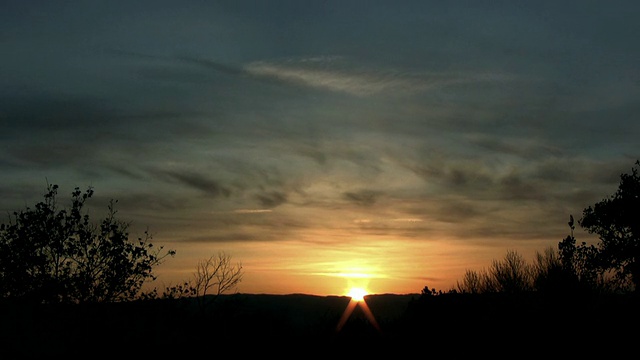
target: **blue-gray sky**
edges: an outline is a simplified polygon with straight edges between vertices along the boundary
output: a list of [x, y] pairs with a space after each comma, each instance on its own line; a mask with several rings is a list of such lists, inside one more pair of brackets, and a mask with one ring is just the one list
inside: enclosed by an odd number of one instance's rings
[[[223, 250], [245, 266], [240, 292], [335, 294], [342, 292], [343, 280], [365, 278], [372, 292], [418, 292], [426, 285], [447, 291], [470, 269], [481, 269], [513, 249], [527, 256], [559, 243], [569, 232], [568, 218], [616, 191], [620, 174], [629, 171], [640, 156], [640, 46], [640, 3], [632, 1], [118, 1], [4, 1], [0, 5], [0, 179], [1, 211], [19, 210], [40, 200], [48, 182], [58, 184], [63, 199], [76, 187], [96, 189], [91, 211], [98, 216], [110, 199], [118, 199], [118, 216], [132, 222], [132, 233], [149, 228], [156, 242], [176, 250], [176, 257], [159, 266], [160, 280], [168, 284], [189, 277], [198, 261]], [[578, 229], [577, 240], [590, 238]]]

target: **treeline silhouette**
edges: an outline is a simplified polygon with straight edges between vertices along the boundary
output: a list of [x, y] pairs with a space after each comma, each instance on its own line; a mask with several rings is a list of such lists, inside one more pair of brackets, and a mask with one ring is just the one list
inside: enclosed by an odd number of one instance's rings
[[[111, 355], [182, 355], [204, 353], [221, 354], [232, 349], [241, 350], [248, 346], [266, 353], [290, 354], [301, 347], [318, 355], [341, 349], [360, 354], [397, 356], [402, 350], [447, 352], [446, 344], [458, 344], [449, 348], [453, 354], [474, 353], [509, 354], [509, 348], [544, 355], [552, 343], [555, 354], [614, 354], [635, 349], [640, 321], [640, 179], [637, 160], [630, 173], [621, 174], [619, 186], [614, 194], [585, 209], [577, 222], [569, 215], [569, 235], [558, 243], [558, 247], [543, 249], [530, 264], [517, 251], [507, 250], [505, 258], [496, 260], [485, 270], [468, 270], [454, 288], [444, 291], [426, 286], [417, 294], [380, 294], [367, 296], [355, 309], [343, 327], [335, 328], [351, 300], [344, 296], [229, 294], [242, 279], [242, 265], [232, 264], [230, 257], [222, 252], [198, 264], [195, 279], [162, 290], [142, 291], [143, 283], [154, 280], [153, 269], [176, 251], [154, 248], [149, 234], [130, 242], [126, 223], [117, 219], [113, 200], [109, 205], [108, 215], [98, 224], [93, 224], [81, 208], [94, 192], [74, 189], [70, 209], [59, 209], [56, 199], [58, 185], [48, 186], [44, 201], [16, 213], [0, 229], [1, 350], [12, 358], [37, 357], [52, 355], [80, 356]], [[596, 244], [578, 243], [573, 233], [577, 224], [600, 238]], [[376, 327], [366, 315], [365, 309], [375, 316]]]

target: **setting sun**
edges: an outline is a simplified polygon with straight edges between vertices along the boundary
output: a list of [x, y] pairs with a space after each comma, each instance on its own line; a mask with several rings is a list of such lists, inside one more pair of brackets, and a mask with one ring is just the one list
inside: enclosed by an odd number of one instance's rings
[[349, 291], [347, 295], [356, 301], [362, 301], [364, 298], [368, 293], [365, 289], [356, 287], [352, 287]]
[[340, 331], [356, 307], [360, 307], [367, 319], [370, 323], [376, 330], [380, 331], [380, 328], [374, 316], [366, 302], [364, 297], [368, 295], [368, 291], [361, 287], [351, 287], [348, 292], [347, 296], [349, 296], [350, 300], [345, 310], [342, 315], [340, 320], [336, 328], [337, 331]]

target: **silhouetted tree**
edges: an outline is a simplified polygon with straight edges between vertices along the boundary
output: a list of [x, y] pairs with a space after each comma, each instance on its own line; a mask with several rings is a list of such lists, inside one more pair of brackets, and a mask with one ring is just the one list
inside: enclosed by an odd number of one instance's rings
[[478, 294], [483, 292], [486, 290], [483, 285], [483, 280], [484, 274], [470, 269], [467, 269], [462, 280], [457, 282], [457, 290], [462, 293], [474, 294]]
[[199, 301], [200, 306], [203, 310], [214, 301], [218, 296], [235, 288], [242, 279], [243, 275], [241, 263], [232, 264], [230, 255], [223, 252], [218, 252], [217, 256], [212, 256], [207, 259], [198, 262], [194, 276], [194, 281], [193, 286], [195, 294]]
[[624, 173], [620, 175], [620, 180], [618, 189], [612, 196], [584, 209], [582, 218], [578, 223], [590, 233], [596, 233], [601, 241], [597, 244], [597, 261], [595, 265], [604, 270], [612, 270], [621, 286], [630, 283], [636, 291], [640, 291], [640, 176], [638, 172], [640, 160], [637, 160], [630, 173]]
[[598, 249], [593, 245], [588, 245], [585, 241], [576, 246], [576, 240], [574, 236], [575, 224], [573, 220], [573, 216], [570, 215], [569, 225], [571, 230], [571, 234], [558, 244], [558, 252], [560, 264], [560, 268], [554, 269], [555, 274], [553, 280], [557, 289], [566, 292], [599, 292], [604, 291], [611, 287], [606, 280], [606, 272], [598, 264]]
[[93, 194], [93, 189], [89, 188], [83, 193], [77, 186], [72, 193], [72, 200], [70, 209], [59, 209], [57, 202], [58, 185], [48, 185], [43, 201], [38, 203], [32, 208], [14, 212], [7, 224], [0, 225], [0, 297], [22, 299], [42, 303], [110, 302], [134, 299], [139, 293], [144, 282], [148, 280], [155, 280], [152, 270], [167, 256], [176, 254], [172, 249], [162, 254], [162, 247], [154, 249], [149, 233], [133, 242], [129, 240], [128, 228], [129, 224], [116, 219], [115, 201], [110, 201], [106, 217], [98, 224], [92, 223], [88, 214], [83, 213], [83, 206]]
[[435, 288], [431, 288], [431, 289], [427, 286], [426, 286], [422, 289], [421, 294], [423, 296], [433, 296], [442, 294], [442, 291], [438, 292]]

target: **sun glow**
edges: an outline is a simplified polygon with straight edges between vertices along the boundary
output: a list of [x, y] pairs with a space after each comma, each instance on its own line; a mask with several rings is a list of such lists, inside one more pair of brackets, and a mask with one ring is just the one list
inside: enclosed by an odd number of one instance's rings
[[369, 293], [363, 288], [358, 287], [354, 287], [349, 290], [349, 291], [347, 295], [348, 296], [352, 299], [358, 302], [363, 301], [365, 296]]

